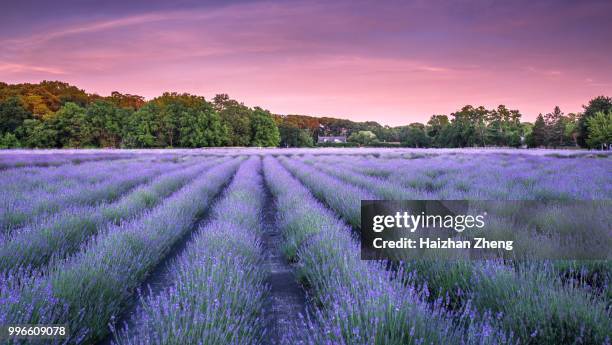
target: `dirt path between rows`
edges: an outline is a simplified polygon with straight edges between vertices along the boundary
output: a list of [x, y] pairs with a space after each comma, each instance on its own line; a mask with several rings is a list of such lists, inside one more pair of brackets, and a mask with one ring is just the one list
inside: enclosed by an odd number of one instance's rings
[[265, 256], [265, 264], [269, 274], [267, 282], [271, 288], [269, 300], [264, 312], [266, 317], [268, 333], [266, 344], [272, 345], [281, 344], [291, 344], [296, 343], [295, 335], [297, 330], [304, 325], [301, 316], [306, 316], [306, 299], [304, 290], [298, 283], [291, 266], [287, 261], [281, 250], [282, 236], [276, 224], [276, 209], [273, 197], [268, 187], [264, 185], [265, 191], [265, 196], [262, 221], [263, 237], [262, 235], [263, 252]]

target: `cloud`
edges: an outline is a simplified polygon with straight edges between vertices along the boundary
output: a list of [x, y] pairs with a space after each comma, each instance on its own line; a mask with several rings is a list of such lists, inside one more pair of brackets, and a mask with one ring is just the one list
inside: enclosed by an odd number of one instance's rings
[[58, 68], [41, 66], [29, 65], [25, 64], [9, 63], [0, 62], [0, 72], [13, 73], [35, 72], [39, 72], [57, 75], [66, 74], [63, 70]]
[[562, 71], [541, 68], [537, 68], [533, 66], [527, 66], [526, 70], [535, 74], [536, 74], [548, 77], [558, 77], [563, 75]]
[[448, 68], [431, 66], [423, 65], [424, 66], [419, 66], [418, 69], [424, 71], [429, 72], [440, 73], [444, 72], [448, 72], [450, 71]]

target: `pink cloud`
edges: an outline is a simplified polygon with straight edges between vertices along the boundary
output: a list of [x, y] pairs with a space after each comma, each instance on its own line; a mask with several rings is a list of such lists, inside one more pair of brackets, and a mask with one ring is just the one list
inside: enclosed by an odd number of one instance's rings
[[6, 63], [0, 62], [0, 72], [7, 73], [16, 74], [33, 72], [38, 73], [56, 75], [64, 74], [64, 71], [58, 68], [48, 67], [14, 63]]

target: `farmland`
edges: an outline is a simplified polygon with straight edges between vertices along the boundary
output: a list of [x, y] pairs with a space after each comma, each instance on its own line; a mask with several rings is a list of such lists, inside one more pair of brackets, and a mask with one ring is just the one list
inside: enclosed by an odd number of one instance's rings
[[612, 155], [585, 151], [462, 149], [329, 149], [277, 149], [9, 151], [0, 155], [0, 325], [49, 324], [68, 325], [68, 338], [36, 340], [12, 339], [8, 343], [127, 344], [581, 344], [609, 344], [612, 340], [612, 267], [610, 261], [418, 260], [398, 263], [360, 260], [361, 200], [612, 200]]

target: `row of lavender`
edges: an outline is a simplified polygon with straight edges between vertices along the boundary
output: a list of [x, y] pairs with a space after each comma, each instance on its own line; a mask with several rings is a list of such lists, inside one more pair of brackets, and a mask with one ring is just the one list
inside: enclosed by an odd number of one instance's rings
[[241, 165], [223, 196], [214, 206], [207, 223], [203, 224], [178, 258], [169, 264], [168, 283], [166, 287], [143, 298], [137, 311], [124, 328], [116, 333], [115, 344], [260, 344], [266, 336], [265, 322], [261, 314], [269, 288], [265, 285], [266, 272], [262, 263], [263, 255], [260, 243], [262, 232], [261, 224], [264, 190], [261, 172], [261, 159], [255, 155]]
[[128, 151], [108, 152], [102, 152], [95, 154], [84, 154], [80, 152], [68, 153], [64, 151], [56, 150], [51, 154], [44, 154], [40, 151], [32, 151], [26, 150], [22, 152], [18, 150], [5, 151], [0, 156], [0, 169], [6, 169], [22, 167], [37, 167], [60, 166], [66, 164], [79, 164], [84, 162], [108, 160], [129, 158], [134, 155]]
[[[497, 343], [509, 341], [503, 333], [495, 332], [488, 323], [470, 319], [467, 314], [460, 318], [464, 323], [464, 327], [457, 327], [446, 312], [432, 313], [413, 289], [391, 279], [393, 275], [377, 264], [368, 264], [359, 260], [355, 239], [351, 237], [349, 229], [331, 212], [313, 198], [308, 190], [274, 159], [267, 156], [264, 160], [264, 172], [267, 186], [272, 190], [278, 210], [278, 224], [284, 230], [287, 253], [295, 252], [301, 266], [300, 272], [304, 282], [308, 281], [315, 305], [336, 306], [316, 311], [312, 318], [307, 319], [307, 329], [296, 326], [294, 333], [285, 334], [286, 343], [370, 344], [374, 340], [389, 344], [429, 342], [442, 343]], [[266, 274], [262, 270], [259, 242], [263, 189], [259, 172], [260, 159], [254, 156], [240, 168], [222, 200], [216, 204], [209, 223], [200, 228], [197, 235], [189, 242], [186, 250], [170, 266], [170, 285], [142, 299], [140, 308], [129, 325], [117, 332], [115, 341], [120, 344], [167, 344], [171, 343], [192, 344], [254, 344], [265, 343], [265, 324], [261, 312], [267, 290], [263, 283]], [[361, 317], [356, 320], [349, 316], [355, 312]], [[360, 304], [364, 297], [370, 302]], [[322, 236], [315, 240], [314, 234]], [[384, 317], [376, 320], [377, 314]], [[337, 248], [328, 244], [339, 244]]]
[[[60, 259], [78, 250], [82, 243], [109, 225], [126, 221], [138, 215], [144, 210], [149, 209], [159, 203], [166, 197], [182, 187], [205, 169], [215, 164], [215, 159], [208, 162], [190, 165], [180, 164], [176, 166], [166, 167], [164, 174], [151, 176], [147, 170], [139, 170], [135, 177], [131, 176], [130, 179], [150, 181], [131, 190], [118, 200], [111, 203], [103, 202], [94, 206], [79, 204], [73, 205], [64, 201], [61, 193], [54, 198], [60, 206], [58, 212], [48, 217], [41, 217], [38, 221], [13, 231], [6, 235], [2, 240], [0, 250], [0, 270], [8, 270], [20, 267], [34, 268], [45, 264], [53, 258]], [[113, 185], [123, 185], [123, 178], [111, 179], [103, 192], [113, 191]], [[13, 255], [20, 252], [19, 256]]]
[[[575, 159], [480, 154], [482, 167], [468, 155], [400, 156], [361, 155], [357, 156], [311, 155], [288, 156], [273, 154], [259, 154], [247, 160], [235, 158], [241, 150], [202, 159], [130, 159], [65, 167], [8, 169], [4, 173], [24, 169], [37, 172], [21, 181], [28, 196], [48, 190], [49, 203], [53, 205], [5, 228], [0, 243], [0, 323], [69, 323], [71, 336], [66, 343], [91, 343], [107, 338], [115, 318], [129, 309], [137, 288], [186, 234], [196, 232], [184, 251], [168, 264], [169, 274], [164, 286], [141, 299], [127, 326], [121, 325], [113, 340], [119, 344], [266, 344], [267, 325], [261, 313], [268, 294], [259, 241], [264, 190], [269, 187], [274, 197], [285, 255], [295, 264], [296, 276], [308, 292], [311, 314], [285, 337], [286, 343], [333, 344], [487, 344], [514, 343], [571, 344], [609, 344], [611, 334], [608, 280], [569, 283], [560, 278], [559, 269], [548, 263], [515, 267], [504, 262], [460, 263], [436, 262], [410, 262], [390, 271], [385, 264], [360, 261], [357, 234], [360, 228], [359, 205], [360, 199], [463, 198], [609, 198], [609, 160], [590, 158], [590, 177], [575, 171], [581, 162]], [[563, 188], [542, 180], [559, 181], [554, 168], [568, 169], [568, 184], [585, 183], [584, 189]], [[231, 183], [208, 217], [203, 215], [216, 196], [231, 179]], [[485, 173], [486, 184], [478, 184], [479, 173]], [[69, 174], [68, 185], [62, 185], [62, 174]], [[62, 190], [82, 189], [83, 193], [57, 192]], [[517, 174], [517, 182], [511, 182], [508, 173]], [[603, 263], [599, 269], [605, 273], [609, 263]], [[13, 193], [6, 183], [1, 190]]]
[[[418, 261], [403, 264], [401, 279], [408, 285], [419, 287], [432, 306], [444, 305], [449, 311], [463, 315], [468, 310], [477, 315], [479, 320], [489, 320], [493, 314], [497, 320], [489, 322], [521, 342], [550, 344], [567, 343], [607, 343], [612, 330], [610, 318], [610, 262], [599, 262], [580, 265], [574, 262], [534, 263], [522, 264], [518, 267], [511, 267], [499, 262], [484, 262], [473, 264], [464, 262]], [[520, 165], [520, 156], [515, 165], [504, 165], [510, 161], [499, 157], [482, 157], [489, 160], [482, 165], [467, 161], [468, 157], [445, 157], [444, 164], [432, 165], [431, 158], [420, 161], [361, 159], [345, 160], [340, 157], [306, 157], [296, 159], [280, 158], [283, 165], [311, 189], [320, 200], [330, 207], [358, 232], [360, 226], [359, 205], [361, 199], [410, 199], [414, 198], [437, 199], [458, 198], [456, 193], [461, 192], [461, 199], [491, 199], [493, 194], [483, 196], [482, 192], [496, 193], [495, 198], [512, 197], [506, 189], [516, 184], [504, 174]], [[561, 197], [566, 198], [610, 198], [611, 193], [605, 181], [609, 180], [610, 161], [596, 160], [588, 166], [590, 175], [585, 177], [576, 171], [576, 162], [531, 159], [532, 168], [544, 170], [544, 175], [553, 173], [555, 168], [574, 165], [565, 183], [586, 183], [582, 191], [576, 193], [558, 186], [554, 189], [544, 181], [540, 182], [537, 170], [521, 175], [533, 179], [532, 185], [524, 185], [519, 194], [521, 198]], [[469, 186], [474, 186], [476, 193], [470, 195], [466, 189], [441, 192], [445, 184], [457, 180], [444, 175], [464, 172], [490, 180], [487, 188], [478, 189], [478, 181], [462, 180]], [[578, 271], [584, 280], [568, 282], [562, 278], [576, 276]], [[470, 164], [472, 169], [465, 170], [461, 166]], [[425, 179], [426, 183], [414, 183]]]
[[[357, 240], [347, 225], [321, 203], [314, 198], [308, 190], [273, 158], [266, 158], [264, 162], [267, 181], [279, 205], [279, 224], [284, 231], [286, 254], [297, 263], [299, 277], [310, 293], [314, 309], [312, 318], [308, 319], [308, 331], [292, 336], [309, 344], [495, 344], [513, 343], [511, 337], [494, 329], [488, 320], [477, 320], [469, 313], [452, 315], [439, 308], [430, 308], [412, 286], [403, 284], [400, 278], [403, 271], [388, 271], [382, 263], [374, 263], [360, 260]], [[344, 191], [345, 185], [328, 186], [331, 193]]]
[[77, 165], [66, 165], [50, 168], [19, 168], [0, 171], [0, 189], [3, 197], [0, 202], [0, 232], [5, 233], [43, 216], [47, 216], [57, 212], [68, 206], [79, 205], [90, 205], [113, 201], [130, 189], [170, 169], [180, 169], [182, 165], [172, 162], [161, 162], [157, 159], [150, 158], [111, 161], [103, 160]]
[[[165, 257], [174, 243], [184, 237], [208, 208], [210, 203], [232, 176], [240, 162], [240, 158], [222, 157], [196, 160], [186, 163], [169, 163], [164, 167], [154, 163], [161, 174], [151, 174], [141, 161], [142, 170], [135, 166], [128, 171], [119, 163], [107, 163], [116, 169], [107, 177], [123, 179], [122, 173], [141, 180], [132, 188], [124, 191], [119, 199], [111, 203], [101, 202], [88, 207], [62, 203], [64, 195], [57, 193], [58, 212], [14, 230], [2, 241], [0, 261], [3, 267], [0, 277], [0, 324], [69, 324], [70, 336], [67, 340], [56, 339], [55, 343], [91, 343], [109, 336], [109, 324], [128, 307], [135, 291], [153, 268]], [[16, 343], [28, 341], [13, 339]], [[143, 179], [140, 172], [149, 177]]]

